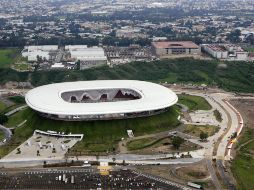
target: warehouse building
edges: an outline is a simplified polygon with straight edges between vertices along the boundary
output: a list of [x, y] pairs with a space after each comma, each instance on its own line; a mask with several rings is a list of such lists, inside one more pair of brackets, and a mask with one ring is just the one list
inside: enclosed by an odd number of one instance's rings
[[75, 60], [78, 61], [79, 59], [80, 63], [80, 68], [81, 70], [86, 69], [92, 67], [104, 65], [108, 64], [107, 63], [107, 58], [103, 49], [103, 48], [95, 46], [91, 47], [87, 47], [86, 45], [67, 45], [69, 46], [65, 46], [65, 51], [67, 51], [70, 53], [70, 57]]
[[22, 52], [22, 56], [25, 57], [27, 57], [29, 62], [30, 60], [31, 62], [35, 61], [38, 61], [38, 57], [39, 58], [43, 60], [50, 60], [51, 58], [51, 53], [54, 52], [58, 51], [58, 46], [56, 45], [43, 45], [41, 46], [25, 46]]

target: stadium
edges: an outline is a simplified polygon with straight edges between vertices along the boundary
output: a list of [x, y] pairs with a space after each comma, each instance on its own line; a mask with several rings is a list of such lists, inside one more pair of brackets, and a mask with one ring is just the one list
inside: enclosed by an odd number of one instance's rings
[[94, 81], [84, 81], [72, 82], [58, 83], [41, 86], [30, 90], [26, 95], [25, 99], [28, 106], [39, 113], [41, 115], [45, 117], [57, 120], [73, 121], [92, 120], [105, 120], [120, 119], [151, 116], [162, 113], [168, 110], [168, 108], [177, 103], [178, 99], [177, 95], [169, 89], [160, 85], [148, 82], [128, 80], [98, 80]]

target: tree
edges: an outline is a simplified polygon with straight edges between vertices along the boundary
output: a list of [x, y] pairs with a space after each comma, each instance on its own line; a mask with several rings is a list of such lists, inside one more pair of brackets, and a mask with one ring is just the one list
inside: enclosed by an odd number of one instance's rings
[[241, 33], [241, 31], [237, 29], [232, 31], [227, 35], [227, 40], [228, 40], [233, 43], [237, 43], [241, 41], [240, 39]]
[[203, 141], [207, 140], [208, 136], [208, 134], [202, 131], [200, 134], [200, 138], [202, 142]]
[[178, 150], [183, 142], [184, 142], [184, 139], [180, 137], [176, 136], [178, 137], [173, 137], [172, 142], [172, 146], [173, 144], [174, 148]]
[[0, 124], [2, 124], [8, 121], [8, 117], [6, 115], [2, 114], [0, 114]]
[[79, 59], [76, 63], [76, 69], [79, 70], [80, 70], [80, 61]]

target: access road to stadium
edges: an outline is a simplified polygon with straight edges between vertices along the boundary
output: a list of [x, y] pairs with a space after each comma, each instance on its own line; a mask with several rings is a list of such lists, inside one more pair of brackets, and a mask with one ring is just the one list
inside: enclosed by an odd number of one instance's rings
[[10, 129], [5, 127], [2, 125], [0, 125], [0, 130], [3, 131], [5, 137], [5, 141], [0, 141], [0, 146], [4, 145], [5, 144], [11, 139], [12, 133]]
[[[240, 118], [241, 117], [240, 113], [226, 100], [234, 99], [235, 95], [218, 89], [209, 91], [210, 90], [198, 90], [194, 88], [188, 89], [177, 86], [174, 87], [170, 86], [173, 91], [177, 92], [182, 93], [184, 92], [191, 95], [195, 95], [203, 97], [212, 105], [212, 107], [217, 109], [221, 114], [223, 119], [221, 123], [219, 132], [212, 136], [208, 138], [208, 142], [205, 143], [200, 143], [195, 140], [190, 139], [191, 142], [196, 143], [202, 146], [203, 145], [206, 149], [205, 153], [205, 157], [207, 161], [207, 166], [209, 170], [211, 177], [216, 189], [222, 189], [221, 183], [218, 179], [216, 173], [219, 173], [221, 178], [223, 182], [227, 187], [227, 189], [231, 189], [233, 190], [236, 188], [232, 182], [233, 181], [225, 170], [224, 165], [224, 161], [227, 161], [231, 159], [230, 151], [228, 151], [228, 145], [230, 140], [233, 133], [239, 130], [239, 125], [240, 119], [239, 121], [238, 114]], [[213, 164], [212, 159], [216, 158], [216, 165]]]

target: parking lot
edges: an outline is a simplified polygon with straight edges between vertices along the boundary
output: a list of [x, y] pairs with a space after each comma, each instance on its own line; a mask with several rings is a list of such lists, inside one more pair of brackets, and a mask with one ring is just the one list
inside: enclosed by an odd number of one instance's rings
[[110, 171], [110, 174], [106, 176], [100, 175], [96, 168], [83, 169], [85, 168], [68, 168], [66, 169], [45, 169], [26, 171], [12, 172], [0, 171], [0, 189], [118, 189], [116, 190], [123, 189], [171, 189], [173, 190], [182, 189], [169, 182], [162, 180], [158, 178], [148, 176], [134, 171], [128, 170], [118, 170]]

